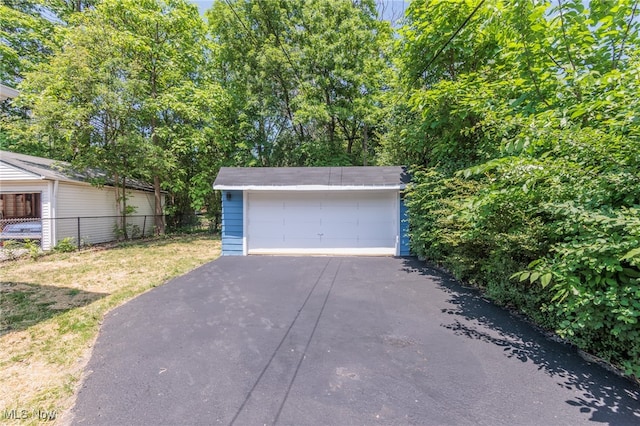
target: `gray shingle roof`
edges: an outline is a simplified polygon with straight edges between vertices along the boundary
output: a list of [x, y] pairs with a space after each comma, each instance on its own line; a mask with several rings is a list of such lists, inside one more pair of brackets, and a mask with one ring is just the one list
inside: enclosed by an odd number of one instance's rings
[[338, 186], [404, 188], [410, 179], [405, 168], [401, 166], [383, 167], [367, 166], [369, 167], [274, 167], [237, 168], [227, 167], [221, 168], [214, 183], [214, 189], [245, 189], [250, 187], [317, 186]]
[[[91, 183], [92, 180], [101, 180], [107, 185], [113, 185], [113, 180], [102, 171], [93, 169], [89, 169], [82, 171], [78, 171], [73, 169], [70, 163], [39, 157], [5, 151], [0, 151], [0, 161], [9, 165], [47, 180], [56, 180], [66, 182], [72, 182]], [[134, 180], [130, 180], [126, 183], [128, 188], [149, 191], [153, 191], [153, 187], [146, 183]]]

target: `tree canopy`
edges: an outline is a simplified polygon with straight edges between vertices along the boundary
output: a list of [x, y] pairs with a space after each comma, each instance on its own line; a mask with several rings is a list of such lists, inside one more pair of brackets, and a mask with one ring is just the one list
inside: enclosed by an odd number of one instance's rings
[[[374, 1], [274, 0], [252, 1], [230, 0], [217, 2], [207, 14], [211, 36], [218, 47], [216, 60], [223, 86], [233, 96], [238, 114], [238, 125], [242, 135], [236, 155], [251, 165], [349, 165], [372, 161], [377, 134], [373, 130], [378, 119], [381, 94], [388, 76], [387, 50], [391, 34], [390, 24], [377, 19]], [[361, 143], [365, 133], [372, 142], [367, 146]]]

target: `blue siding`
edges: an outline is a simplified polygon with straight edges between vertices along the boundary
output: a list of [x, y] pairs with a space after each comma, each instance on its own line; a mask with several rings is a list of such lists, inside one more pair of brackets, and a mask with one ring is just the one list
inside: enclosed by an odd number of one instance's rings
[[408, 211], [404, 201], [404, 197], [401, 195], [400, 202], [400, 256], [411, 256], [410, 248], [409, 227], [408, 215]]
[[[243, 195], [242, 191], [222, 191], [222, 256], [235, 255], [243, 255]], [[227, 198], [229, 193], [230, 199]]]

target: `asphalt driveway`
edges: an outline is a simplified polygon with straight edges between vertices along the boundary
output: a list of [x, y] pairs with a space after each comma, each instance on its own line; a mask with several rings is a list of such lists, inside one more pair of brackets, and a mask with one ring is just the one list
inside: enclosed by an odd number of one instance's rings
[[640, 424], [640, 390], [634, 384], [580, 358], [573, 348], [549, 340], [525, 323], [480, 298], [474, 291], [459, 286], [456, 282], [414, 260], [392, 258], [267, 257], [224, 257], [155, 289], [111, 312], [106, 318], [87, 369], [87, 376], [72, 412], [74, 424], [93, 425], [223, 424], [250, 425], [275, 424], [299, 425], [398, 424], [449, 425], [574, 425], [591, 423]]

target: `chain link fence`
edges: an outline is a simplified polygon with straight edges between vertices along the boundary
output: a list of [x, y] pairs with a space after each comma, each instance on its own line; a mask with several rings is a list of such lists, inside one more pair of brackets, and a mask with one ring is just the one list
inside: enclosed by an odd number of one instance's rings
[[[156, 235], [156, 219], [160, 216], [148, 215], [128, 215], [124, 224], [121, 216], [74, 217], [60, 218], [13, 218], [0, 220], [0, 245], [4, 247], [10, 243], [37, 242], [42, 248], [50, 249], [62, 244], [69, 246], [74, 246], [78, 249], [87, 246], [115, 241], [136, 239]], [[215, 233], [214, 225], [204, 216], [198, 215], [194, 221], [185, 227], [169, 227], [166, 232], [181, 233], [207, 232]], [[162, 221], [166, 224], [166, 218], [161, 215]]]

